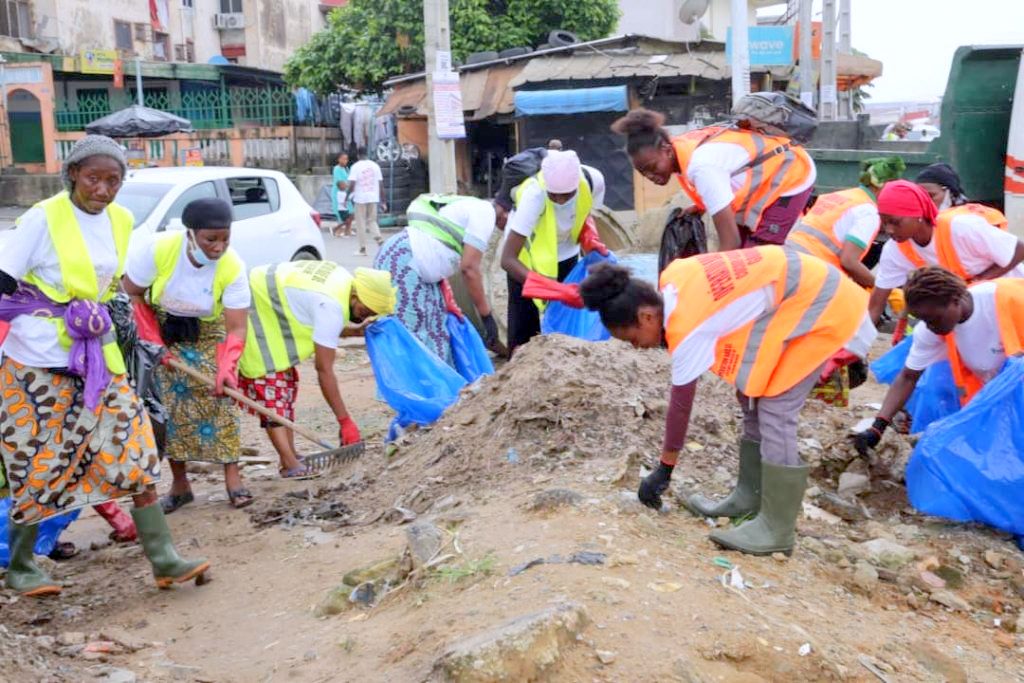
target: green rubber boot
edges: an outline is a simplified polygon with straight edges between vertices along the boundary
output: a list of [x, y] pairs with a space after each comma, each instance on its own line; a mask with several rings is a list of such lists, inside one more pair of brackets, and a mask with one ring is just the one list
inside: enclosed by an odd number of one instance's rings
[[735, 527], [715, 531], [710, 534], [711, 540], [725, 548], [755, 555], [767, 555], [778, 552], [790, 555], [794, 547], [796, 520], [802, 507], [803, 495], [806, 488], [809, 469], [806, 465], [794, 467], [779, 466], [764, 462], [762, 466], [762, 491], [760, 511], [756, 517]]
[[131, 514], [137, 528], [139, 537], [145, 554], [151, 563], [158, 588], [169, 588], [175, 583], [183, 583], [193, 579], [199, 584], [210, 565], [206, 560], [186, 560], [181, 558], [175, 550], [162, 508], [156, 503], [140, 508], [132, 508]]
[[9, 523], [9, 539], [10, 560], [6, 576], [6, 587], [25, 596], [35, 597], [60, 594], [61, 586], [53, 581], [34, 561], [34, 548], [38, 532], [38, 525], [18, 525]]
[[740, 443], [740, 459], [737, 483], [727, 497], [719, 501], [713, 500], [700, 494], [693, 494], [686, 499], [685, 504], [694, 514], [712, 518], [723, 517], [741, 517], [758, 513], [761, 501], [761, 465], [760, 442], [744, 439]]

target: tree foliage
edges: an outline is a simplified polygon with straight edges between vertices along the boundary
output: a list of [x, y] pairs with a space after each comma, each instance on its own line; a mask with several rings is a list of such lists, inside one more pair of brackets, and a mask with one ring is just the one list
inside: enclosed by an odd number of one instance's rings
[[[284, 75], [288, 84], [305, 87], [320, 94], [331, 93], [342, 87], [363, 90], [379, 91], [386, 78], [423, 69], [423, 0], [353, 0], [330, 14], [327, 27], [294, 53], [285, 66]], [[572, 30], [582, 41], [608, 37], [617, 24], [619, 15], [617, 0], [450, 0], [451, 45], [454, 58], [461, 59], [475, 52], [543, 44], [552, 29]]]

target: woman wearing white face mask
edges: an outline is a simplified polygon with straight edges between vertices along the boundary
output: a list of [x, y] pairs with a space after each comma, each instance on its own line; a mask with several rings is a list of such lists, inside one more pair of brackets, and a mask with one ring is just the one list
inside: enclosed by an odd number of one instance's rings
[[960, 177], [950, 165], [945, 163], [935, 163], [924, 168], [915, 179], [915, 183], [927, 192], [940, 212], [953, 207], [968, 205], [976, 207], [975, 211], [981, 214], [993, 226], [1005, 229], [1007, 225], [1007, 220], [1003, 214], [996, 209], [982, 205], [972, 203], [963, 190]]
[[156, 387], [168, 411], [166, 444], [163, 455], [169, 458], [174, 479], [169, 493], [160, 500], [166, 514], [194, 500], [185, 469], [189, 460], [224, 464], [226, 489], [232, 505], [238, 509], [253, 502], [252, 494], [243, 486], [238, 466], [240, 443], [239, 415], [230, 400], [222, 396], [223, 386], [237, 387], [238, 364], [246, 338], [248, 310], [251, 300], [245, 264], [230, 246], [231, 207], [221, 199], [198, 199], [187, 205], [181, 216], [187, 230], [160, 234], [148, 244], [130, 254], [123, 288], [133, 298], [140, 337], [167, 347], [169, 354], [203, 373], [216, 376], [216, 392], [170, 368], [162, 366], [156, 373]]

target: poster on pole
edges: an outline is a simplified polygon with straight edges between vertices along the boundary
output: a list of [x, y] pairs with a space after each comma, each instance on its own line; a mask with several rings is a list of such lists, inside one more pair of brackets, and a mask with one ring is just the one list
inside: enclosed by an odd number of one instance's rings
[[459, 75], [454, 72], [437, 71], [433, 75], [432, 81], [433, 91], [433, 106], [436, 131], [439, 138], [444, 139], [462, 139], [466, 137]]

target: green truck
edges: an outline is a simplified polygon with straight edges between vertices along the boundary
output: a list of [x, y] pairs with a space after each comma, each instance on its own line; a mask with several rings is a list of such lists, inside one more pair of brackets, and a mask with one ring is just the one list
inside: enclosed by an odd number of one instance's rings
[[[929, 142], [883, 142], [863, 118], [855, 124], [823, 124], [807, 147], [818, 168], [817, 191], [823, 193], [855, 186], [858, 182], [860, 160], [880, 155], [899, 154], [907, 164], [906, 177], [912, 178], [925, 166], [938, 161], [948, 162], [959, 172], [966, 194], [972, 199], [1003, 209], [1010, 221], [1010, 230], [1024, 237], [1024, 70], [1021, 65], [1022, 46], [962, 46], [955, 52], [941, 108], [940, 136]], [[1014, 100], [1015, 91], [1023, 94]]]

